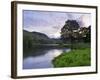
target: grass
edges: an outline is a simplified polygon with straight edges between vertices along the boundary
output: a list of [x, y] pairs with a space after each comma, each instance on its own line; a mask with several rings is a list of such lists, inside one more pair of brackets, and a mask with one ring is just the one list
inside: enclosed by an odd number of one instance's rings
[[72, 43], [64, 44], [59, 44], [60, 47], [64, 47], [74, 49], [81, 49], [90, 48], [90, 43], [86, 43], [80, 42], [79, 43], [75, 43], [71, 44]]
[[69, 67], [82, 66], [90, 66], [91, 64], [90, 50], [90, 48], [85, 48], [83, 49], [74, 49], [71, 51], [66, 53], [65, 51], [62, 55], [61, 55], [57, 57], [52, 61], [54, 65], [54, 67]]
[[83, 42], [79, 43], [81, 42], [77, 43], [71, 44], [71, 48], [74, 49], [81, 49], [90, 48], [90, 43], [81, 43]]

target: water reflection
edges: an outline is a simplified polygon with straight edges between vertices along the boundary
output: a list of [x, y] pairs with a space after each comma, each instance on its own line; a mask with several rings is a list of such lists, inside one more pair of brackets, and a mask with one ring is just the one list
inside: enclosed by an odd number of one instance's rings
[[[54, 57], [56, 57], [59, 56], [61, 53], [70, 51], [70, 49], [48, 49], [48, 50], [47, 49], [37, 50], [31, 53], [27, 53], [28, 54], [27, 56], [26, 55], [24, 56], [24, 60], [23, 60], [23, 69], [39, 69], [39, 68], [53, 68], [52, 60], [54, 59]], [[36, 54], [37, 53], [38, 55], [36, 55], [34, 56], [34, 54]], [[41, 53], [41, 54], [40, 54]], [[40, 54], [40, 55], [39, 54]]]

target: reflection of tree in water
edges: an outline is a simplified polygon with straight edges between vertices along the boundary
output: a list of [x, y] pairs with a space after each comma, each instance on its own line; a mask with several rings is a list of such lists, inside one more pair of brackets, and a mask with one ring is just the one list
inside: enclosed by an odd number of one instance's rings
[[48, 53], [48, 51], [56, 49], [58, 50], [62, 50], [64, 52], [69, 52], [70, 49], [68, 49], [65, 47], [60, 48], [54, 47], [44, 47], [40, 48], [35, 48], [27, 50], [24, 50], [23, 55], [24, 57], [23, 58], [27, 57], [32, 56], [32, 57], [43, 56], [47, 53]]
[[36, 48], [38, 49], [35, 48], [33, 49], [32, 49], [24, 51], [24, 55], [23, 53], [24, 58], [30, 56], [36, 57], [37, 56], [45, 55], [49, 49], [41, 48]]

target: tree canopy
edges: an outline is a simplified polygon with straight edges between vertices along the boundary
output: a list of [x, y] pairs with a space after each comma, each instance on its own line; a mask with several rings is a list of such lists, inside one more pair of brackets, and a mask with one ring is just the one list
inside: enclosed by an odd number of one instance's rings
[[79, 42], [77, 41], [86, 42], [90, 42], [91, 37], [90, 39], [91, 33], [91, 26], [87, 27], [80, 27], [77, 21], [75, 20], [67, 20], [64, 25], [61, 29], [61, 39], [65, 42], [72, 42], [70, 43], [75, 42]]
[[76, 30], [80, 27], [77, 21], [75, 20], [67, 20], [65, 23], [65, 24], [61, 30], [61, 39], [65, 41], [66, 40], [71, 40], [72, 38], [72, 36], [78, 37], [76, 35], [76, 33], [77, 35]]

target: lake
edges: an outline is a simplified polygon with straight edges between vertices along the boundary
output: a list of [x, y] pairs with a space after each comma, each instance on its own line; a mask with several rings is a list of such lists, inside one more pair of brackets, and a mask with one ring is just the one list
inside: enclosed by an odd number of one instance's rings
[[53, 68], [52, 60], [56, 57], [60, 55], [64, 52], [69, 52], [70, 50], [71, 49], [63, 48], [50, 48], [52, 49], [48, 48], [50, 49], [46, 48], [41, 48], [39, 49], [34, 49], [30, 51], [26, 51], [24, 54], [23, 61], [23, 69], [33, 69], [46, 68]]

